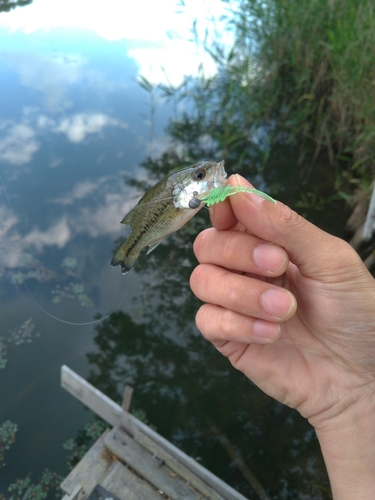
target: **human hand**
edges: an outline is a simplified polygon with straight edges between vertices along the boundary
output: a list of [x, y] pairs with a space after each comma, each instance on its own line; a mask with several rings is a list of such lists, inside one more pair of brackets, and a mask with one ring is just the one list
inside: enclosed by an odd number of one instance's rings
[[[199, 310], [196, 318], [197, 326], [206, 338], [240, 370], [265, 392], [279, 401], [297, 409], [316, 428], [323, 450], [329, 440], [344, 438], [333, 429], [351, 429], [353, 443], [363, 443], [364, 436], [374, 425], [374, 418], [362, 419], [375, 410], [375, 282], [356, 253], [347, 243], [322, 231], [280, 203], [274, 205], [252, 194], [240, 193], [213, 207], [212, 220], [214, 228], [203, 231], [196, 239], [194, 250], [200, 264], [191, 275], [191, 289], [205, 304]], [[232, 176], [229, 181], [232, 185], [249, 184], [239, 176]], [[375, 446], [371, 456], [374, 464]], [[335, 448], [330, 447], [328, 454]]]

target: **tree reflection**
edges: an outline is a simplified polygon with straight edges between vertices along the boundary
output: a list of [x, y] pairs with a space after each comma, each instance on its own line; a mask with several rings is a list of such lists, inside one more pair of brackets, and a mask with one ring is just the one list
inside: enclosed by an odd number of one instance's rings
[[201, 458], [206, 466], [251, 499], [257, 497], [222, 446], [223, 437], [230, 442], [231, 447], [245, 462], [270, 494], [279, 495], [282, 489], [286, 494], [277, 498], [298, 498], [301, 493], [314, 495], [305, 498], [322, 499], [313, 484], [326, 484], [326, 475], [313, 429], [295, 412], [267, 397], [242, 375], [233, 369], [225, 358], [218, 354], [197, 332], [191, 320], [185, 326], [183, 339], [180, 335], [173, 337], [173, 329], [165, 330], [159, 320], [160, 314], [159, 308], [149, 303], [149, 313], [143, 321], [133, 321], [129, 314], [117, 312], [97, 326], [94, 341], [98, 349], [87, 355], [91, 367], [89, 381], [116, 401], [121, 401], [124, 384], [131, 384], [135, 389], [133, 406], [144, 410], [148, 418], [158, 431], [192, 456]]
[[26, 6], [32, 3], [33, 0], [0, 0], [0, 12], [8, 12], [17, 7], [21, 7]]
[[[327, 498], [328, 479], [314, 430], [299, 414], [266, 396], [238, 372], [201, 337], [194, 324], [194, 316], [200, 304], [190, 291], [189, 278], [196, 263], [192, 248], [195, 235], [210, 224], [207, 211], [203, 209], [185, 226], [170, 236], [147, 257], [143, 251], [131, 272], [137, 273], [143, 287], [128, 314], [118, 311], [96, 328], [95, 342], [98, 349], [88, 355], [91, 367], [90, 382], [114, 399], [120, 402], [124, 385], [129, 384], [135, 387], [134, 405], [143, 410], [159, 432], [194, 457], [202, 457], [204, 465], [251, 499], [259, 498], [235, 464], [242, 460], [272, 497], [281, 499], [300, 498], [317, 500]], [[223, 115], [209, 121], [208, 115], [198, 109], [195, 116], [185, 115], [170, 124], [169, 131], [175, 144], [158, 159], [149, 158], [141, 165], [147, 173], [146, 180], [126, 179], [126, 183], [137, 189], [140, 196], [150, 187], [173, 171], [206, 159], [225, 160], [227, 173], [238, 172], [253, 182], [255, 186], [294, 206], [298, 205], [300, 192], [310, 193], [312, 186], [304, 182], [314, 174], [313, 188], [326, 192], [332, 187], [324, 169], [314, 168], [314, 172], [298, 176], [297, 148], [280, 140], [273, 142], [267, 151], [267, 130], [250, 131], [227, 116], [223, 107]], [[317, 203], [304, 207], [313, 220], [323, 212]], [[326, 196], [322, 206], [326, 207]]]

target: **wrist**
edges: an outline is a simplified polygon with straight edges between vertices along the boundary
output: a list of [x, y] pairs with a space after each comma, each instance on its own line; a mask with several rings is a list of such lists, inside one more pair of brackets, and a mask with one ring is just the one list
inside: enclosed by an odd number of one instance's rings
[[375, 393], [354, 403], [343, 412], [331, 419], [326, 419], [315, 426], [330, 480], [334, 500], [369, 500], [375, 498]]

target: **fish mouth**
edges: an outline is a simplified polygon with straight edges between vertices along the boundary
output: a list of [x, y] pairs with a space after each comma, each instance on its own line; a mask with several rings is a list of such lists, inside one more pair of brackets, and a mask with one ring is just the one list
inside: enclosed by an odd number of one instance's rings
[[227, 177], [228, 177], [224, 167], [225, 163], [224, 159], [223, 161], [218, 162], [216, 167], [215, 169], [214, 178], [218, 186], [224, 186], [226, 183]]

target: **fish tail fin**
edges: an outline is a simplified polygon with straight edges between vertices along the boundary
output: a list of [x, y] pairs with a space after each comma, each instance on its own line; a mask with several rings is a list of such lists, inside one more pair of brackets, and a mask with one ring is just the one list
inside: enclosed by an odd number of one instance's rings
[[138, 257], [138, 254], [134, 257], [132, 257], [126, 253], [127, 252], [121, 246], [120, 248], [117, 252], [112, 259], [111, 264], [113, 266], [121, 265], [121, 270], [122, 274], [126, 274], [131, 268], [134, 264]]

